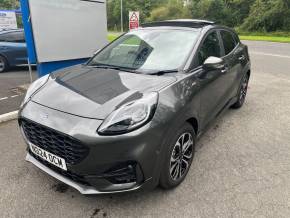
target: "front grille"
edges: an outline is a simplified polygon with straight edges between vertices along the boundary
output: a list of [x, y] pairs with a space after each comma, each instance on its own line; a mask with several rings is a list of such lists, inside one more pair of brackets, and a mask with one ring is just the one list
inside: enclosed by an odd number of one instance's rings
[[48, 167], [55, 172], [61, 174], [63, 176], [76, 182], [87, 186], [91, 186], [90, 183], [89, 183], [85, 180], [84, 176], [76, 174], [70, 171], [66, 171], [62, 170], [59, 168], [53, 165], [39, 157], [33, 153], [34, 152], [29, 151], [30, 155], [31, 155], [41, 163], [46, 166]]
[[52, 129], [26, 119], [21, 119], [20, 122], [21, 127], [22, 127], [26, 137], [29, 142], [43, 149], [64, 159], [65, 159], [66, 163], [72, 165], [76, 164], [82, 161], [89, 153], [89, 149], [79, 141], [70, 136], [64, 134]]

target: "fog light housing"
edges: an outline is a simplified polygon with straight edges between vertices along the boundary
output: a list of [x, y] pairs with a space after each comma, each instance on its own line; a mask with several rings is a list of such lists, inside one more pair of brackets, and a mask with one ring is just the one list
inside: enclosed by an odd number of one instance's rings
[[139, 165], [135, 162], [127, 162], [125, 163], [119, 164], [110, 169], [104, 173], [101, 177], [107, 180], [113, 184], [120, 184], [133, 183], [140, 184], [144, 181], [144, 177], [141, 169]]

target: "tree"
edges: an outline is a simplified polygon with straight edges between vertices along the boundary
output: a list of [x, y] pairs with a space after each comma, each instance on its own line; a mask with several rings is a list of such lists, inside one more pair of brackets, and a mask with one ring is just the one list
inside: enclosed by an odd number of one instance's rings
[[191, 15], [189, 9], [184, 5], [183, 1], [176, 0], [172, 0], [168, 2], [168, 4], [160, 6], [155, 9], [153, 9], [149, 18], [147, 18], [147, 21], [158, 21], [171, 19], [184, 18], [191, 18]]
[[232, 26], [237, 26], [241, 25], [248, 16], [250, 12], [250, 9], [253, 4], [256, 1], [254, 0], [224, 0], [225, 4], [228, 9], [230, 14], [231, 14], [230, 18], [231, 20]]
[[14, 9], [18, 9], [20, 4], [19, 5], [19, 1], [17, 0], [1, 0], [0, 3], [0, 9], [9, 10]]
[[[123, 0], [123, 6], [124, 28], [128, 30], [129, 22], [129, 11], [140, 11], [140, 17], [141, 23], [144, 22], [147, 17], [149, 17], [151, 12], [153, 8], [157, 7], [162, 4], [166, 4], [167, 0]], [[108, 25], [109, 29], [113, 29], [116, 26], [120, 31], [120, 25], [121, 9], [120, 0], [109, 0], [107, 1], [107, 5], [108, 11], [107, 9], [108, 17]]]
[[[215, 21], [218, 23], [233, 27], [239, 27], [243, 30], [250, 31], [290, 31], [290, 0], [123, 0], [124, 6], [124, 25], [125, 29], [128, 28], [128, 16], [129, 10], [135, 10], [140, 11], [141, 22], [163, 20], [181, 18], [185, 18], [206, 19]], [[109, 29], [114, 29], [115, 25], [120, 30], [120, 0], [108, 0], [108, 25]], [[3, 0], [7, 2], [9, 0]]]
[[263, 31], [267, 32], [281, 30], [289, 31], [290, 25], [290, 4], [289, 0], [256, 0], [254, 4], [252, 5], [250, 13], [241, 27], [243, 29], [249, 31]]
[[215, 21], [218, 23], [226, 25], [233, 26], [233, 21], [231, 12], [229, 8], [224, 0], [193, 0], [191, 6], [190, 5], [192, 16], [193, 18], [198, 19], [205, 19]]

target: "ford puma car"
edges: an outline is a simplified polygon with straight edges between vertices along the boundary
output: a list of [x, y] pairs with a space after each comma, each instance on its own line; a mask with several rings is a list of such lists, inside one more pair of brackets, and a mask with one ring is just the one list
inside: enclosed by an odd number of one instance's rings
[[113, 193], [153, 188], [158, 185], [166, 189], [174, 188], [183, 182], [188, 172], [194, 156], [196, 140], [222, 111], [230, 107], [239, 108], [244, 104], [250, 75], [250, 64], [247, 46], [242, 43], [235, 32], [228, 28], [220, 26], [208, 21], [192, 20], [174, 20], [145, 24], [140, 28], [124, 34], [101, 50], [85, 64], [64, 69], [43, 77], [32, 84], [27, 93], [19, 113], [19, 125], [28, 147], [26, 160], [50, 175], [85, 194]]

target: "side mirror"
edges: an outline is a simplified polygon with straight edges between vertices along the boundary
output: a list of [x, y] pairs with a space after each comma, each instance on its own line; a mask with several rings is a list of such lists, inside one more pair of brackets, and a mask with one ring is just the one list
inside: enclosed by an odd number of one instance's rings
[[211, 70], [220, 69], [224, 67], [224, 60], [220, 58], [211, 56], [212, 57], [208, 57], [205, 61], [203, 65], [203, 69], [204, 68], [208, 70]]

